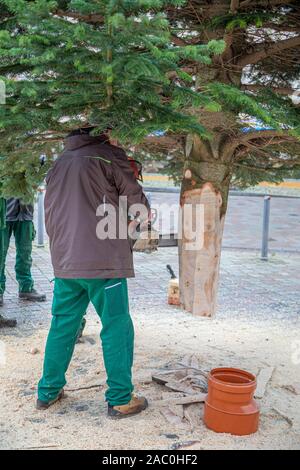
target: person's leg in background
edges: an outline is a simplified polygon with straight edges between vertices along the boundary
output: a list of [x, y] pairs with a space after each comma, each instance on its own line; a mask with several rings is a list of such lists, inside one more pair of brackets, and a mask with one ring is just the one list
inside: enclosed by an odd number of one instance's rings
[[10, 240], [13, 230], [13, 222], [7, 222], [6, 227], [0, 230], [0, 297], [0, 305], [4, 304], [3, 303], [3, 295], [5, 290], [6, 282], [5, 268], [6, 266], [6, 259], [9, 246]]
[[45, 409], [58, 398], [66, 382], [65, 375], [72, 357], [76, 340], [83, 316], [89, 304], [89, 297], [86, 287], [81, 280], [55, 278], [54, 294], [52, 308], [52, 313], [53, 317], [46, 345], [44, 362], [43, 375], [38, 386], [38, 394], [37, 409]]
[[119, 418], [129, 416], [138, 413], [147, 407], [147, 401], [144, 397], [138, 398], [133, 395], [132, 372], [134, 345], [134, 328], [129, 311], [127, 279], [114, 279], [106, 280], [96, 279], [86, 280], [88, 287], [89, 297], [95, 308], [102, 322], [101, 338], [102, 344], [104, 361], [107, 375], [107, 381], [108, 389], [106, 392], [106, 400], [108, 403], [108, 413], [110, 417]]
[[37, 292], [33, 287], [34, 283], [31, 273], [32, 261], [32, 246], [35, 232], [33, 222], [31, 221], [16, 221], [14, 224], [14, 232], [16, 248], [16, 265], [15, 263], [16, 278], [19, 284], [19, 297], [25, 300], [38, 301], [46, 301], [46, 296]]
[[[3, 306], [3, 296], [5, 289], [6, 280], [5, 269], [7, 253], [12, 232], [13, 228], [13, 223], [7, 222], [5, 227], [0, 230], [0, 307]], [[14, 327], [17, 325], [17, 321], [14, 319], [9, 319], [5, 318], [0, 314], [0, 327]]]
[[76, 342], [76, 343], [80, 343], [83, 342], [82, 338], [83, 336], [83, 332], [85, 328], [86, 324], [86, 317], [85, 319], [86, 311], [85, 313], [82, 320], [81, 325], [79, 330], [78, 335]]

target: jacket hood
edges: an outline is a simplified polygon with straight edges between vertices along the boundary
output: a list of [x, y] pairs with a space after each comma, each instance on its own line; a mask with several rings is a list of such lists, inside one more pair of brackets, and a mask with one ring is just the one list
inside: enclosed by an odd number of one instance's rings
[[82, 135], [78, 135], [67, 137], [65, 140], [65, 150], [75, 150], [88, 145], [94, 145], [101, 144], [107, 142], [109, 142], [109, 137], [104, 134], [97, 136], [83, 135], [85, 134]]

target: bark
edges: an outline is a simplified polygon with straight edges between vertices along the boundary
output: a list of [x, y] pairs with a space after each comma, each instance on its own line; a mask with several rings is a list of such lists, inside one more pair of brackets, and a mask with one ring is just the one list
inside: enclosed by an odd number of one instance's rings
[[179, 247], [180, 299], [183, 308], [195, 315], [211, 317], [216, 313], [216, 307], [222, 239], [229, 187], [231, 176], [231, 170], [227, 163], [222, 162], [221, 153], [221, 145], [208, 143], [203, 142], [195, 136], [193, 142], [187, 145], [188, 156], [184, 172], [181, 196], [180, 227]]
[[[290, 87], [267, 87], [270, 89], [275, 93], [279, 94], [280, 95], [287, 96], [291, 95], [298, 90]], [[265, 85], [251, 84], [242, 84], [240, 89], [253, 92], [257, 92], [265, 89]]]
[[237, 62], [237, 66], [244, 67], [251, 64], [255, 64], [264, 59], [287, 49], [299, 47], [300, 43], [300, 36], [296, 36], [291, 38], [280, 41], [276, 41], [270, 45], [266, 45], [261, 49], [250, 54], [248, 54], [240, 58]]

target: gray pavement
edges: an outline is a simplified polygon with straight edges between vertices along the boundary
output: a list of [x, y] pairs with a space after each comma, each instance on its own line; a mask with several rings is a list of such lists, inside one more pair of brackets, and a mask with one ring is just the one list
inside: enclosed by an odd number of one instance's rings
[[[223, 247], [229, 248], [252, 249], [260, 249], [262, 234], [263, 196], [245, 196], [231, 195], [229, 198], [228, 209], [226, 217], [223, 243]], [[269, 247], [271, 251], [279, 251], [283, 250], [294, 251], [300, 251], [300, 198], [289, 198], [273, 197], [271, 200]], [[152, 205], [156, 206], [165, 205], [160, 212], [162, 233], [177, 232], [177, 215], [178, 211], [176, 208], [179, 202], [179, 194], [173, 193], [151, 193]], [[168, 207], [174, 206], [175, 210], [175, 216], [169, 227], [166, 221]]]
[[[263, 201], [263, 195], [251, 196], [242, 196], [231, 194], [229, 198], [228, 209], [225, 221], [225, 227], [223, 241], [223, 247], [230, 248], [260, 250], [262, 235]], [[269, 248], [271, 252], [283, 251], [300, 252], [300, 198], [276, 197], [272, 197], [271, 202], [269, 244]], [[178, 193], [157, 193], [151, 193], [151, 202], [153, 206], [159, 208], [159, 219], [155, 226], [162, 234], [177, 233], [178, 227], [178, 217], [179, 197]], [[173, 212], [173, 218], [169, 220], [169, 213], [171, 205]], [[35, 211], [35, 224], [37, 228], [37, 205]], [[47, 242], [47, 237], [45, 232], [45, 239]]]
[[[249, 323], [268, 319], [275, 322], [286, 322], [290, 325], [299, 325], [300, 313], [300, 254], [281, 253], [271, 256], [269, 261], [261, 261], [257, 252], [253, 251], [225, 249], [222, 255], [220, 285], [218, 301], [219, 306], [218, 313], [218, 318], [237, 318]], [[51, 305], [53, 284], [53, 275], [48, 248], [35, 248], [33, 255], [33, 273], [36, 288], [47, 293], [47, 302], [33, 304], [18, 300], [17, 295], [17, 287], [14, 272], [15, 251], [13, 245], [9, 251], [7, 262], [7, 289], [4, 296], [5, 302], [0, 312], [8, 317], [17, 317], [19, 324], [19, 331], [23, 334], [47, 325], [50, 320]], [[172, 265], [176, 273], [178, 273], [177, 248], [161, 248], [158, 252], [150, 255], [141, 253], [135, 253], [136, 278], [129, 280], [131, 307], [136, 315], [157, 312], [163, 309], [166, 304], [167, 289], [169, 277], [165, 267], [168, 263]], [[6, 330], [8, 335], [13, 332]]]

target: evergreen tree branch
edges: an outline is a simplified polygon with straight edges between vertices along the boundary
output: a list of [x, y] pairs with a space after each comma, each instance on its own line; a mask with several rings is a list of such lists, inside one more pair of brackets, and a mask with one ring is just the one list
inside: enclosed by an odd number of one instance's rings
[[236, 13], [238, 11], [240, 4], [240, 0], [231, 0], [230, 5], [230, 12], [232, 13]]
[[257, 63], [277, 53], [288, 49], [295, 48], [300, 45], [300, 35], [295, 37], [272, 43], [274, 44], [266, 46], [261, 49], [249, 54], [242, 56], [237, 62], [237, 66], [242, 68], [248, 65], [252, 65]]
[[73, 11], [67, 10], [65, 11], [60, 9], [53, 12], [54, 15], [63, 18], [70, 18], [74, 20], [81, 21], [83, 21], [88, 24], [103, 24], [104, 22], [104, 17], [101, 15], [95, 14], [85, 15], [81, 13]]
[[299, 139], [296, 137], [291, 135], [288, 131], [268, 130], [261, 131], [255, 131], [246, 133], [235, 138], [228, 137], [228, 138], [222, 149], [222, 159], [227, 162], [235, 153], [238, 148], [242, 148], [243, 144], [246, 147], [252, 144], [257, 146], [261, 145], [268, 146], [274, 143], [274, 139], [276, 139], [276, 143], [286, 142], [290, 142], [299, 143]]
[[260, 131], [255, 131], [246, 133], [238, 138], [236, 141], [239, 144], [246, 142], [257, 140], [263, 140], [273, 138], [277, 138], [277, 137], [286, 141], [298, 142], [299, 141], [297, 137], [293, 136], [286, 130], [264, 130]]
[[296, 2], [296, 0], [255, 0], [257, 1], [249, 0], [245, 0], [241, 2], [240, 3], [240, 9], [243, 9], [249, 6], [251, 6], [251, 8], [262, 7], [270, 6], [272, 7], [291, 4]]
[[[269, 91], [270, 89], [275, 93], [276, 93], [280, 95], [287, 96], [291, 95], [297, 90], [291, 87], [270, 87], [268, 86]], [[241, 86], [241, 90], [244, 90], [253, 92], [257, 92], [265, 89], [265, 85], [253, 84], [242, 84]]]

